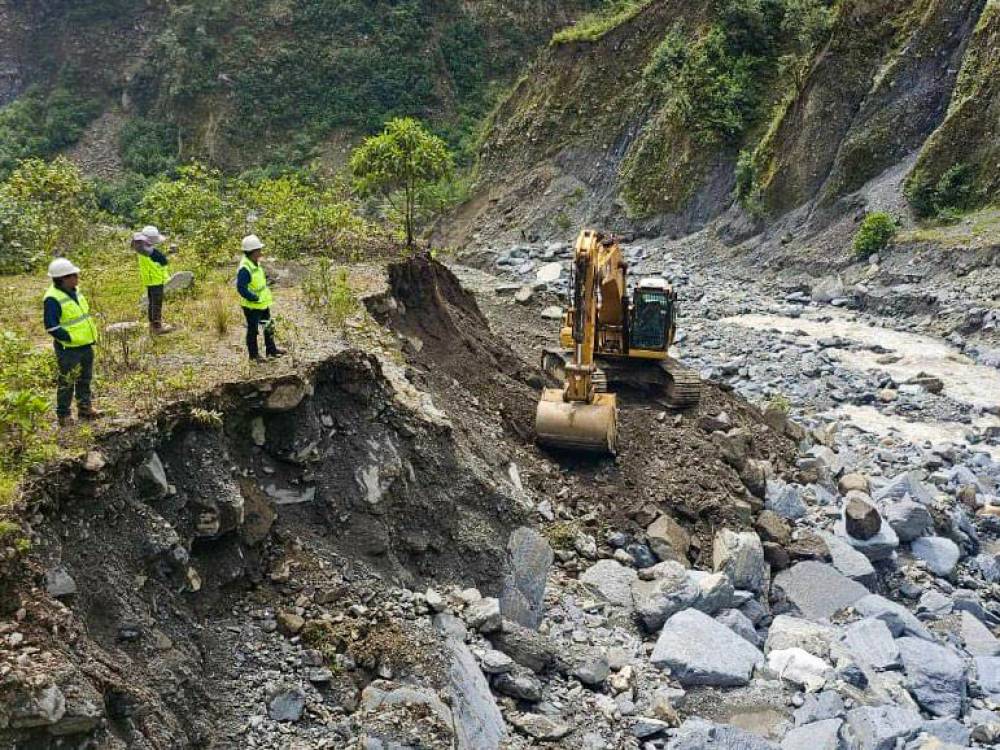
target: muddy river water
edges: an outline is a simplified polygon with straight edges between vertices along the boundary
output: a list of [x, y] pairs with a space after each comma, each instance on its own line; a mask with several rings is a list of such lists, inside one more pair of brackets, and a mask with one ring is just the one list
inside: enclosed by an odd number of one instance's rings
[[[827, 352], [843, 366], [860, 371], [877, 371], [887, 373], [897, 382], [903, 382], [922, 373], [928, 373], [940, 379], [944, 385], [943, 395], [970, 407], [996, 407], [1000, 402], [1000, 370], [977, 364], [945, 341], [934, 337], [897, 331], [869, 324], [842, 313], [825, 313], [823, 321], [802, 317], [798, 318], [761, 314], [749, 314], [723, 319], [723, 323], [755, 329], [797, 334], [802, 341], [838, 337], [865, 347], [877, 347], [880, 354], [866, 348], [855, 350], [832, 348]], [[889, 435], [915, 443], [931, 442], [935, 444], [962, 442], [970, 425], [957, 422], [913, 421], [898, 415], [883, 412], [874, 407], [844, 404], [831, 412], [859, 429], [879, 435]], [[1000, 424], [1000, 417], [985, 415], [974, 419], [972, 425], [982, 428]], [[987, 450], [1000, 459], [1000, 446], [988, 446]]]

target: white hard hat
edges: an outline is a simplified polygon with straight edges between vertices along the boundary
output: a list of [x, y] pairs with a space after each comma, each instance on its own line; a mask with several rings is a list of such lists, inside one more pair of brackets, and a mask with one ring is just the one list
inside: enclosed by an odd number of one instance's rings
[[255, 235], [251, 234], [243, 238], [242, 243], [242, 249], [244, 253], [249, 253], [264, 248], [264, 243]]
[[49, 265], [48, 270], [48, 276], [53, 279], [56, 279], [80, 273], [80, 269], [67, 259], [62, 257], [54, 259]]
[[150, 225], [143, 228], [141, 232], [147, 242], [154, 245], [161, 243], [167, 239], [165, 236], [161, 235], [157, 227]]

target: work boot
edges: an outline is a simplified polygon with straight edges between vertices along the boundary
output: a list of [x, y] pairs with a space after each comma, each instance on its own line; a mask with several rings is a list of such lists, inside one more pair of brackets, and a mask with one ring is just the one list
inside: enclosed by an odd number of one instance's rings
[[259, 355], [249, 355], [249, 361], [253, 364], [262, 364], [267, 362], [266, 358]]
[[284, 356], [288, 353], [284, 350], [279, 348], [275, 348], [267, 353], [268, 358], [278, 359]]
[[174, 325], [159, 323], [151, 324], [151, 334], [155, 336], [168, 334], [176, 330]]
[[103, 414], [91, 406], [78, 406], [77, 412], [79, 419], [90, 421], [101, 418]]
[[57, 419], [59, 427], [64, 428], [73, 426], [75, 422], [74, 418], [70, 415], [65, 415], [63, 416], [58, 416]]

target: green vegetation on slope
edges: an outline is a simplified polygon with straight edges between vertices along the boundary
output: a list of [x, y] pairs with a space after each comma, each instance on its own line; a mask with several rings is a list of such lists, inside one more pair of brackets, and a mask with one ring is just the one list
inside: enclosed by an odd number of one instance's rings
[[556, 45], [578, 42], [596, 42], [612, 31], [633, 19], [656, 0], [607, 0], [603, 7], [584, 16], [573, 25], [557, 32], [552, 36], [551, 44]]

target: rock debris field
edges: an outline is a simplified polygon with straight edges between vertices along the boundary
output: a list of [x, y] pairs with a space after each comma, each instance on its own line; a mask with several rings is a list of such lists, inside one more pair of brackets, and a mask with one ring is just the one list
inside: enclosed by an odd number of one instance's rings
[[[537, 368], [539, 348], [555, 342], [569, 247], [531, 244], [478, 254], [475, 269], [419, 259], [390, 268], [385, 291], [365, 302], [397, 352], [346, 352], [300, 382], [250, 384], [217, 395], [227, 423], [216, 431], [175, 419], [166, 439], [150, 430], [126, 436], [44, 482], [26, 511], [41, 551], [7, 590], [20, 602], [0, 628], [0, 739], [15, 747], [175, 747], [572, 750], [922, 750], [1000, 746], [1000, 558], [996, 402], [966, 381], [989, 376], [990, 330], [963, 337], [963, 349], [906, 315], [876, 320], [851, 289], [813, 289], [723, 275], [694, 246], [635, 243], [627, 247], [634, 271], [667, 274], [682, 295], [680, 357], [707, 381], [698, 409], [677, 413], [643, 394], [623, 394], [623, 451], [616, 460], [546, 454], [532, 445], [531, 420], [544, 375]], [[954, 351], [948, 368], [932, 369], [934, 359], [905, 336], [933, 338]], [[896, 333], [882, 337], [849, 333], [875, 321]]]

